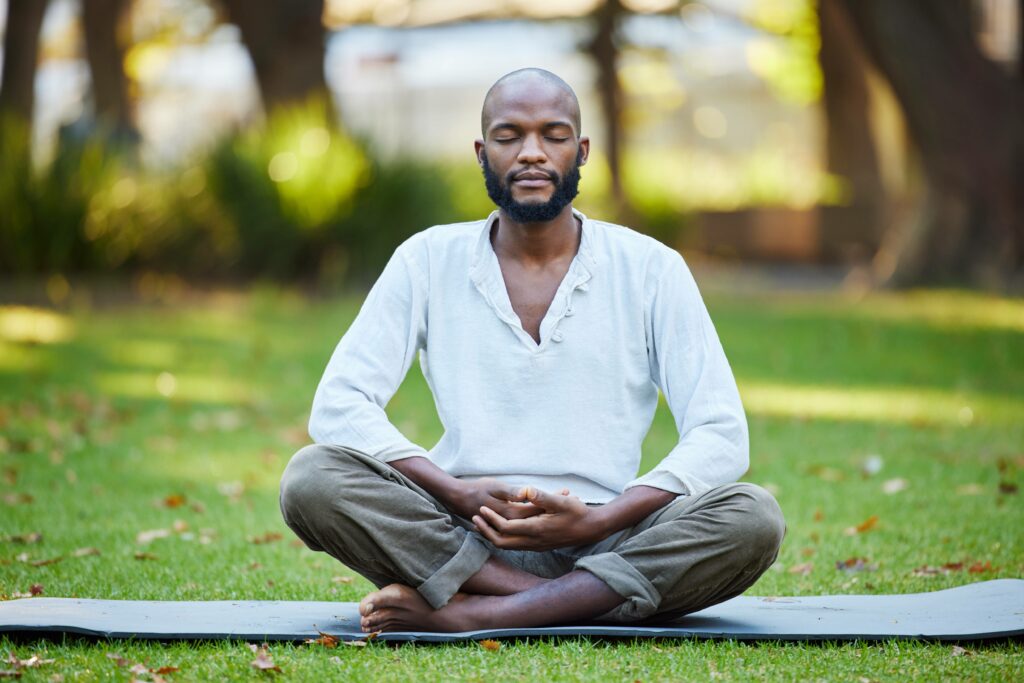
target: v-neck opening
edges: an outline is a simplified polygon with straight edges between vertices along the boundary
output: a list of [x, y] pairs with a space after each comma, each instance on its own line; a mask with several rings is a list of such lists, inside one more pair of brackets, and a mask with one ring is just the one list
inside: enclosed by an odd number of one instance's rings
[[481, 238], [484, 242], [480, 250], [486, 249], [483, 259], [484, 263], [475, 263], [473, 270], [473, 281], [502, 321], [512, 328], [514, 335], [535, 355], [548, 347], [559, 323], [571, 305], [572, 294], [592, 276], [582, 256], [590, 251], [588, 243], [590, 236], [585, 215], [573, 210], [573, 216], [579, 220], [580, 239], [577, 249], [539, 325], [540, 341], [535, 340], [525, 329], [519, 316], [513, 308], [499, 260], [490, 238], [491, 231], [496, 225], [497, 211], [486, 220]]

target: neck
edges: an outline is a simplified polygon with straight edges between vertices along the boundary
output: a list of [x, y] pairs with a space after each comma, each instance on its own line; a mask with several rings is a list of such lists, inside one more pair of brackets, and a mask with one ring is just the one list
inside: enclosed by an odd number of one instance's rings
[[526, 264], [542, 265], [568, 257], [572, 258], [577, 252], [581, 236], [581, 225], [572, 212], [571, 205], [567, 205], [557, 217], [550, 221], [537, 223], [519, 223], [511, 219], [504, 211], [500, 211], [496, 227], [491, 234], [491, 241], [497, 255], [501, 257], [511, 258]]

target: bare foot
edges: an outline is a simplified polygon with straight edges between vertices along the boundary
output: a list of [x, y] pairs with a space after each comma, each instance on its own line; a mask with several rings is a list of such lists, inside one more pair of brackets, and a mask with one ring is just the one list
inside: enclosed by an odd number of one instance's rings
[[490, 598], [486, 596], [474, 596], [461, 593], [455, 594], [447, 605], [437, 610], [433, 609], [419, 593], [411, 587], [395, 583], [369, 594], [360, 603], [361, 627], [364, 632], [387, 631], [425, 631], [454, 632], [484, 628], [484, 603]]

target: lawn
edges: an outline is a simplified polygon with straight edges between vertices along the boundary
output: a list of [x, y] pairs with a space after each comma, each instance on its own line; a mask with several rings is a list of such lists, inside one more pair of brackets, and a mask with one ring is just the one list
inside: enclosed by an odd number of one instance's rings
[[[90, 306], [77, 290], [60, 310], [7, 303], [0, 314], [0, 593], [101, 598], [357, 600], [372, 586], [328, 557], [302, 548], [281, 521], [276, 502], [278, 477], [291, 454], [307, 442], [305, 423], [312, 394], [327, 359], [362, 297], [316, 299], [273, 287], [196, 296], [175, 294], [149, 283], [141, 294]], [[878, 293], [857, 300], [830, 293], [750, 295], [709, 293], [708, 304], [740, 384], [751, 426], [752, 466], [745, 478], [775, 492], [788, 519], [788, 534], [777, 564], [750, 590], [751, 594], [894, 593], [934, 590], [986, 579], [1024, 576], [1021, 493], [1024, 444], [1024, 301], [953, 292]], [[23, 670], [23, 680], [129, 680], [132, 674], [107, 654], [155, 667], [179, 667], [167, 680], [334, 677], [397, 680], [593, 680], [768, 679], [890, 680], [908, 678], [1024, 679], [1024, 647], [1020, 642], [954, 646], [917, 643], [814, 645], [680, 641], [614, 642], [585, 640], [507, 642], [494, 652], [476, 645], [337, 647], [271, 644], [269, 654], [282, 673], [259, 673], [250, 666], [255, 655], [242, 643], [170, 644], [85, 641], [16, 642], [0, 638], [0, 657], [39, 655], [54, 662]], [[441, 435], [429, 390], [415, 367], [388, 409], [393, 421], [412, 439], [429, 446]], [[644, 446], [644, 467], [651, 467], [676, 439], [671, 416], [661, 405]]]

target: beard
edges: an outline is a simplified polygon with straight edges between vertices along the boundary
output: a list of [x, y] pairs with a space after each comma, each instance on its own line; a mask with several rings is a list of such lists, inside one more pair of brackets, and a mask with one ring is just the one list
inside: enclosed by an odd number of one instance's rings
[[550, 198], [545, 202], [538, 203], [534, 202], [528, 203], [516, 201], [512, 195], [513, 173], [508, 174], [503, 182], [489, 165], [487, 155], [484, 153], [482, 168], [488, 197], [514, 221], [518, 223], [537, 223], [551, 221], [577, 196], [580, 179], [580, 163], [583, 150], [579, 149], [574, 164], [563, 177], [552, 171], [551, 178], [555, 188]]

